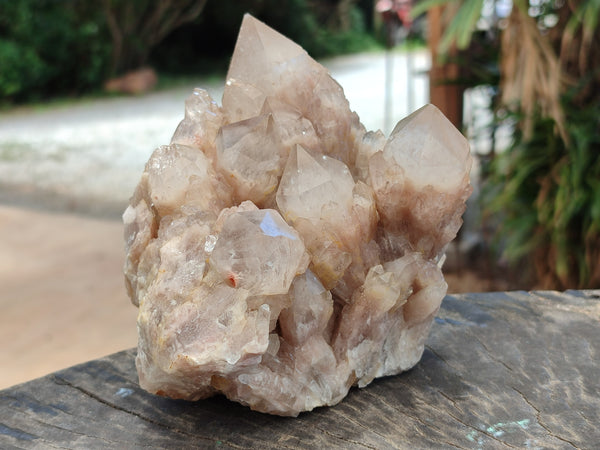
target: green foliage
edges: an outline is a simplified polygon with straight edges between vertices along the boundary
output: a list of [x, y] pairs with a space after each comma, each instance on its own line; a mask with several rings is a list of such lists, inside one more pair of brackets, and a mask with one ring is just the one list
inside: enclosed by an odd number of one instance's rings
[[549, 118], [537, 117], [532, 137], [526, 140], [518, 129], [515, 133], [513, 146], [495, 158], [489, 169], [490, 176], [486, 183], [484, 191], [484, 204], [488, 214], [495, 214], [499, 223], [499, 236], [503, 239], [504, 253], [511, 262], [526, 261], [535, 272], [540, 286], [564, 289], [576, 287], [582, 288], [600, 285], [600, 132], [600, 102], [595, 102], [582, 109], [573, 106], [571, 92], [563, 96], [563, 105], [569, 119], [567, 125], [570, 141], [568, 146], [554, 131], [555, 123]]
[[103, 37], [99, 12], [92, 3], [76, 1], [42, 0], [0, 0], [0, 62], [0, 99], [18, 101], [42, 98], [50, 95], [78, 93], [98, 85], [103, 78], [110, 50], [109, 45]]
[[354, 4], [349, 10], [347, 19], [349, 23], [349, 30], [338, 30], [333, 19], [339, 14], [335, 6], [337, 2], [312, 2], [308, 0], [265, 0], [259, 3], [261, 7], [255, 16], [299, 44], [312, 56], [316, 58], [367, 50], [377, 46], [375, 39], [367, 30], [363, 11]]
[[[318, 21], [316, 16], [310, 13], [310, 9], [306, 8], [302, 20], [294, 24], [291, 24], [289, 37], [293, 39], [301, 45], [309, 54], [315, 58], [320, 58], [343, 54], [353, 53], [381, 48], [381, 46], [372, 35], [367, 32], [366, 26], [362, 12], [356, 8], [352, 8], [350, 12], [350, 29], [346, 31], [339, 31], [326, 26]], [[286, 29], [280, 31], [286, 35]]]
[[42, 73], [46, 70], [44, 63], [33, 49], [27, 47], [23, 48], [13, 41], [0, 41], [0, 61], [2, 61], [0, 68], [0, 97], [9, 97], [17, 95], [22, 92], [30, 86], [35, 85], [42, 76]]
[[[106, 78], [112, 75], [111, 68], [131, 69], [148, 62], [158, 71], [173, 74], [206, 74], [223, 73], [226, 69], [244, 12], [249, 12], [305, 47], [314, 58], [371, 49], [377, 46], [373, 37], [367, 32], [362, 12], [355, 4], [348, 13], [349, 31], [339, 31], [330, 20], [336, 17], [336, 2], [313, 2], [309, 0], [250, 0], [228, 1], [209, 0], [199, 16], [194, 22], [176, 29], [164, 39], [154, 22], [164, 25], [168, 18], [142, 14], [154, 4], [146, 0], [101, 2], [88, 2], [81, 0], [0, 0], [0, 105], [48, 99], [54, 97], [78, 95], [82, 93], [99, 90]], [[122, 40], [115, 39], [115, 23], [123, 28]], [[145, 39], [137, 32], [138, 28], [146, 32]], [[155, 7], [161, 9], [167, 2], [162, 2]], [[182, 5], [187, 2], [172, 2]], [[107, 4], [113, 8], [103, 8]]]

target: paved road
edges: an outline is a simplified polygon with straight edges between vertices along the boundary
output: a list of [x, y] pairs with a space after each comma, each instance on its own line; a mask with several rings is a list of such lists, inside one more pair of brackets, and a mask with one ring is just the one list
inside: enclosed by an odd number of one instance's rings
[[[121, 212], [138, 181], [144, 165], [152, 151], [158, 146], [169, 142], [172, 134], [183, 115], [184, 100], [195, 86], [190, 86], [151, 94], [141, 97], [115, 98], [81, 102], [67, 106], [49, 107], [39, 111], [14, 111], [0, 115], [0, 203], [31, 204], [59, 210], [68, 210], [115, 216]], [[408, 54], [399, 52], [362, 54], [336, 58], [323, 62], [343, 87], [353, 109], [357, 112], [368, 129], [381, 129], [387, 132], [399, 120], [428, 101], [428, 82], [426, 74], [430, 64], [429, 54], [425, 51]], [[220, 100], [224, 84], [212, 84], [199, 80], [196, 85], [207, 89], [215, 99]], [[387, 106], [388, 117], [386, 121], [386, 72], [394, 82], [387, 85], [391, 101]]]

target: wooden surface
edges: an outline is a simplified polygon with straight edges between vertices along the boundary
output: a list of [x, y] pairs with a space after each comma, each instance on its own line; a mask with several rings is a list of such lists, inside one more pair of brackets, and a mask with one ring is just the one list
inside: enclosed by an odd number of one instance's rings
[[149, 395], [139, 388], [134, 365], [135, 350], [129, 350], [61, 371], [33, 381], [0, 391], [0, 448], [202, 448], [206, 447], [239, 448], [514, 448], [600, 448], [600, 290], [588, 291], [469, 294], [446, 297], [430, 336], [423, 358], [413, 370], [397, 376], [377, 380], [364, 389], [353, 389], [345, 400], [333, 407], [318, 409], [295, 418], [284, 418], [257, 413], [221, 397], [195, 402], [174, 401]]

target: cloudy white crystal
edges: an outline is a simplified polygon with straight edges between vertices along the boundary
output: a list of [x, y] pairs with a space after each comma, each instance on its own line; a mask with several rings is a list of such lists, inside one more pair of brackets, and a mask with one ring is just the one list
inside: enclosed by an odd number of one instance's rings
[[195, 401], [219, 392], [258, 411], [293, 416], [316, 407], [340, 402], [352, 385], [365, 386], [377, 377], [396, 374], [413, 367], [420, 359], [427, 334], [447, 288], [438, 263], [446, 245], [457, 233], [468, 195], [471, 158], [467, 142], [434, 106], [428, 104], [399, 123], [387, 141], [381, 132], [367, 132], [350, 108], [340, 85], [300, 47], [250, 16], [245, 16], [227, 77], [222, 108], [204, 90], [196, 89], [185, 104], [185, 115], [170, 144], [154, 151], [124, 216], [127, 257], [124, 269], [128, 294], [139, 309], [137, 367], [141, 386], [152, 393]]

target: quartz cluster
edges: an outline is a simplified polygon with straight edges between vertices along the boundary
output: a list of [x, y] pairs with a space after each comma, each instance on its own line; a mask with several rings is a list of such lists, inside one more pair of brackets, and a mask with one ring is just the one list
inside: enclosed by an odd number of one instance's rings
[[445, 246], [456, 236], [471, 188], [469, 182], [471, 159], [468, 143], [435, 106], [427, 105], [399, 122], [387, 140], [381, 132], [367, 132], [351, 109], [339, 84], [299, 46], [247, 14], [243, 21], [227, 77], [221, 108], [205, 91], [197, 88], [185, 102], [185, 115], [170, 143], [153, 152], [124, 216], [127, 257], [124, 270], [129, 296], [139, 308], [137, 367], [141, 386], [150, 392], [174, 398], [194, 400], [220, 393], [253, 409], [274, 414], [294, 416], [304, 411], [341, 401], [353, 385], [364, 387], [377, 377], [398, 374], [419, 362], [432, 321], [448, 288], [441, 272]]

